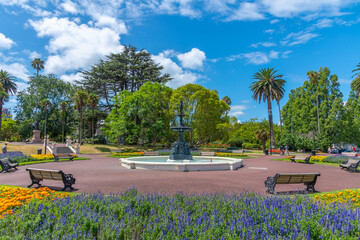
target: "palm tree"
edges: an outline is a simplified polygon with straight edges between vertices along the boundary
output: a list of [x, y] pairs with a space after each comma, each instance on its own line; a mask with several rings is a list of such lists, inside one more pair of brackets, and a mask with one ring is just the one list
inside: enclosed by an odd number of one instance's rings
[[94, 115], [95, 109], [99, 101], [99, 97], [95, 93], [91, 93], [90, 95], [89, 93], [88, 103], [89, 107], [90, 105], [92, 109], [92, 124], [91, 129], [92, 141], [93, 146], [94, 144], [94, 117], [95, 119]]
[[73, 96], [75, 104], [74, 108], [78, 111], [80, 116], [79, 121], [79, 134], [78, 141], [79, 139], [79, 144], [81, 144], [82, 134], [82, 111], [83, 109], [86, 105], [88, 101], [88, 93], [84, 91], [78, 90], [80, 91], [75, 92], [74, 97]]
[[35, 58], [31, 63], [32, 68], [36, 69], [37, 71], [37, 79], [39, 76], [39, 71], [43, 69], [44, 69], [44, 61], [39, 58]]
[[318, 93], [318, 86], [320, 79], [320, 72], [310, 71], [307, 74], [310, 80], [310, 82], [316, 86], [316, 99], [317, 113], [318, 131], [319, 135], [321, 133], [320, 126], [319, 112]]
[[274, 70], [274, 68], [265, 68], [260, 70], [253, 75], [253, 79], [257, 80], [251, 84], [250, 88], [253, 93], [253, 97], [255, 100], [259, 100], [259, 104], [263, 100], [264, 102], [267, 101], [268, 107], [268, 117], [270, 128], [270, 148], [275, 145], [275, 140], [273, 124], [272, 107], [272, 100], [275, 99], [275, 96], [282, 95], [284, 94], [284, 86], [286, 82], [283, 78], [282, 80], [283, 75], [277, 74], [277, 70]]
[[[8, 73], [7, 71], [0, 70], [0, 84], [2, 85], [2, 89], [0, 89], [0, 92], [2, 92], [0, 95], [0, 113], [2, 114], [3, 105], [6, 100], [8, 99], [8, 95], [10, 94], [12, 95], [16, 94], [17, 90], [17, 86], [15, 82], [16, 80], [16, 78]], [[0, 137], [1, 135], [1, 131], [2, 117], [0, 117]]]
[[357, 68], [352, 71], [352, 72], [356, 73], [352, 76], [354, 77], [356, 77], [360, 76], [360, 63], [356, 65]]
[[[43, 69], [44, 69], [44, 61], [39, 58], [35, 58], [31, 63], [32, 68], [36, 69], [37, 73], [36, 72], [36, 76], [37, 84], [39, 81], [39, 71]], [[34, 126], [38, 126], [37, 114], [38, 102], [39, 101], [36, 101], [35, 112], [35, 121], [36, 125]], [[37, 130], [39, 130], [38, 128]], [[37, 96], [37, 93], [36, 94]]]
[[351, 85], [351, 89], [354, 89], [355, 90], [357, 95], [360, 96], [360, 76], [356, 77], [352, 82]]
[[282, 135], [282, 121], [281, 112], [280, 101], [283, 97], [283, 92], [279, 93], [278, 95], [274, 95], [274, 99], [272, 100], [276, 100], [279, 110], [280, 123], [281, 137]]
[[45, 151], [44, 151], [46, 155], [47, 149], [47, 139], [48, 141], [47, 132], [47, 127], [48, 115], [48, 111], [51, 106], [51, 102], [47, 99], [43, 99], [40, 103], [44, 108], [45, 112], [45, 122], [44, 133], [45, 147]]
[[65, 123], [66, 125], [65, 119], [66, 111], [68, 104], [66, 101], [62, 101], [60, 104], [60, 108], [62, 112], [62, 122], [61, 120], [62, 124], [62, 143], [64, 143], [65, 133]]

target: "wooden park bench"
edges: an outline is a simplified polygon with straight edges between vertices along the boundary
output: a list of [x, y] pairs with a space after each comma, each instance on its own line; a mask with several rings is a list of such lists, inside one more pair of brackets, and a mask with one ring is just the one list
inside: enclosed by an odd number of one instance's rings
[[306, 164], [309, 164], [310, 162], [310, 157], [312, 156], [301, 155], [297, 155], [294, 157], [290, 158], [291, 162], [292, 163], [296, 163], [296, 160], [301, 160], [305, 161]]
[[74, 185], [76, 180], [73, 176], [72, 174], [65, 174], [63, 171], [59, 170], [36, 169], [34, 168], [28, 168], [25, 170], [29, 171], [30, 177], [32, 181], [32, 183], [28, 186], [29, 188], [34, 184], [38, 184], [36, 185], [41, 186], [40, 181], [44, 180], [44, 179], [48, 180], [52, 180], [61, 181], [64, 183], [64, 188], [60, 190], [63, 191], [67, 188], [73, 189], [72, 185]]
[[55, 162], [58, 162], [60, 158], [61, 159], [69, 159], [71, 162], [75, 157], [74, 153], [70, 148], [66, 147], [57, 147], [56, 149], [56, 153], [52, 155], [54, 156]]
[[110, 149], [110, 153], [112, 154], [113, 153], [121, 153], [122, 151], [122, 149]]
[[346, 169], [347, 170], [350, 172], [356, 172], [359, 165], [360, 161], [355, 159], [350, 159], [346, 162], [348, 163], [343, 164], [339, 164], [339, 165], [342, 169]]
[[201, 154], [199, 155], [204, 156], [215, 156], [215, 152], [201, 152]]
[[298, 184], [303, 183], [305, 184], [307, 188], [306, 189], [307, 191], [311, 190], [316, 193], [314, 186], [316, 183], [317, 177], [320, 176], [320, 173], [284, 173], [280, 174], [278, 173], [273, 177], [268, 177], [266, 181], [265, 182], [265, 186], [267, 189], [267, 193], [271, 193], [276, 194], [275, 188], [276, 184]]
[[11, 168], [18, 169], [16, 168], [19, 164], [20, 163], [15, 163], [9, 162], [11, 161], [7, 158], [2, 158], [4, 159], [0, 159], [0, 165], [2, 169], [1, 169], [0, 173], [4, 171], [9, 172], [9, 171]]
[[145, 153], [144, 151], [144, 156], [158, 156], [159, 154], [159, 152], [157, 151], [146, 151]]

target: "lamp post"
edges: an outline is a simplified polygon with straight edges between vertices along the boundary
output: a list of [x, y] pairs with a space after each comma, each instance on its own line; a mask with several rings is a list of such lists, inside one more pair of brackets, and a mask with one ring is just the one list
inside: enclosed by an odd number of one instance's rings
[[312, 155], [315, 155], [316, 151], [315, 144], [315, 125], [313, 122], [313, 149], [314, 149], [312, 153]]

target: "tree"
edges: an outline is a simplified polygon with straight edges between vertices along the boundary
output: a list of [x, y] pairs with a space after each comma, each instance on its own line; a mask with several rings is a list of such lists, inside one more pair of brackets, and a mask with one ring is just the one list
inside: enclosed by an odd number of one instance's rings
[[169, 103], [172, 91], [172, 89], [160, 83], [151, 83], [149, 82], [140, 87], [139, 91], [132, 93], [128, 91], [123, 91], [115, 97], [115, 105], [105, 122], [106, 135], [110, 137], [113, 140], [118, 140], [122, 137], [124, 137], [126, 143], [130, 144], [145, 143], [150, 143], [154, 145], [158, 142], [166, 143], [170, 140], [172, 135], [170, 129], [170, 119], [171, 115], [169, 109]]
[[138, 91], [141, 86], [146, 82], [159, 83], [165, 83], [171, 79], [169, 74], [160, 74], [163, 67], [153, 61], [150, 53], [143, 49], [138, 51], [136, 47], [129, 45], [131, 46], [124, 46], [124, 51], [116, 54], [111, 54], [104, 60], [100, 60], [99, 63], [93, 66], [88, 70], [82, 72], [84, 78], [77, 82], [88, 92], [91, 92], [97, 94], [101, 100], [100, 107], [106, 108], [110, 112], [114, 104], [113, 101], [114, 97], [120, 92], [126, 90], [133, 92]]
[[[39, 104], [39, 99], [48, 99], [54, 107], [48, 110], [48, 135], [52, 138], [58, 139], [56, 141], [60, 142], [62, 138], [62, 131], [61, 122], [62, 118], [61, 113], [58, 108], [60, 107], [60, 103], [64, 101], [69, 103], [67, 107], [64, 134], [70, 134], [75, 126], [75, 111], [70, 104], [73, 100], [72, 96], [76, 90], [76, 86], [68, 82], [66, 82], [56, 77], [52, 74], [47, 75], [39, 75], [39, 79], [35, 76], [30, 76], [28, 83], [28, 87], [23, 90], [18, 92], [16, 96], [17, 104], [15, 109], [16, 117], [15, 119], [22, 123], [23, 122], [27, 123], [20, 135], [24, 138], [30, 137], [32, 133], [32, 129], [27, 130], [27, 126], [29, 126], [29, 119], [33, 122], [34, 116], [34, 110]], [[45, 109], [40, 107], [38, 110], [37, 118], [40, 124], [40, 128], [43, 129], [45, 121]], [[25, 135], [29, 134], [29, 136]]]
[[46, 155], [47, 149], [47, 140], [48, 142], [47, 129], [48, 113], [48, 111], [51, 106], [51, 102], [47, 99], [43, 99], [40, 103], [40, 105], [44, 108], [45, 114], [45, 124], [44, 131], [45, 147], [45, 151], [44, 151]]
[[307, 74], [310, 80], [310, 82], [316, 86], [316, 98], [317, 114], [318, 130], [319, 134], [321, 133], [320, 126], [320, 119], [319, 114], [320, 116], [319, 109], [319, 94], [318, 87], [320, 79], [320, 72], [310, 71]]
[[92, 111], [92, 116], [91, 131], [92, 143], [94, 146], [94, 125], [95, 113], [95, 109], [99, 102], [99, 96], [94, 93], [90, 93], [88, 99], [88, 105], [91, 107]]
[[[282, 107], [283, 127], [284, 133], [297, 135], [294, 138], [294, 146], [308, 148], [313, 146], [313, 125], [317, 125], [317, 108], [319, 108], [319, 114], [321, 133], [316, 135], [316, 146], [326, 151], [331, 143], [349, 143], [353, 141], [349, 136], [356, 131], [352, 129], [351, 123], [355, 123], [354, 118], [356, 111], [348, 110], [354, 106], [355, 95], [353, 91], [351, 100], [349, 97], [349, 101], [344, 107], [343, 96], [340, 90], [340, 85], [336, 74], [330, 74], [330, 71], [326, 66], [318, 71], [320, 78], [318, 85], [311, 83], [310, 79], [305, 81], [302, 87], [290, 91], [288, 102]], [[316, 92], [318, 92], [318, 101], [317, 96]]]
[[280, 126], [280, 133], [282, 136], [282, 121], [281, 112], [280, 101], [283, 97], [283, 92], [279, 92], [278, 95], [274, 95], [274, 100], [276, 100], [279, 110]]
[[73, 97], [75, 105], [74, 107], [78, 112], [80, 117], [79, 118], [79, 134], [78, 138], [79, 144], [81, 144], [82, 136], [82, 131], [83, 113], [83, 109], [86, 105], [88, 101], [88, 93], [84, 91], [80, 90], [76, 92], [75, 93]]
[[[3, 106], [4, 102], [8, 99], [8, 95], [10, 94], [12, 95], [16, 94], [17, 90], [17, 86], [15, 82], [16, 80], [16, 78], [8, 73], [7, 71], [0, 70], [0, 83], [2, 87], [1, 89], [0, 87], [0, 112], [2, 115]], [[1, 138], [1, 129], [2, 119], [0, 116], [0, 140]]]
[[216, 140], [221, 137], [222, 131], [218, 130], [219, 125], [229, 121], [228, 114], [231, 108], [222, 100], [220, 100], [216, 90], [210, 90], [196, 84], [187, 84], [174, 90], [170, 102], [170, 110], [172, 114], [173, 124], [175, 126], [177, 119], [176, 114], [178, 114], [180, 101], [181, 99], [183, 101], [184, 111], [184, 121], [186, 125], [192, 127], [192, 131], [190, 133], [190, 146], [194, 142], [198, 145], [210, 142]]
[[64, 143], [65, 134], [65, 130], [66, 118], [67, 107], [69, 104], [68, 102], [64, 101], [63, 100], [60, 104], [60, 108], [62, 115], [62, 121], [61, 119], [62, 127], [62, 143]]
[[225, 96], [221, 99], [229, 106], [233, 103], [232, 102], [230, 98], [231, 97]]
[[266, 143], [269, 139], [269, 136], [268, 123], [264, 121], [262, 121], [257, 127], [257, 129], [255, 131], [255, 135], [258, 141], [260, 141], [262, 144], [262, 149], [264, 153], [265, 151], [266, 147]]
[[282, 80], [283, 75], [277, 74], [277, 70], [274, 70], [274, 68], [264, 68], [259, 71], [253, 75], [253, 79], [257, 80], [251, 84], [250, 88], [253, 93], [253, 97], [255, 100], [259, 100], [259, 104], [263, 100], [264, 102], [267, 101], [268, 107], [268, 117], [270, 128], [270, 135], [271, 133], [270, 142], [270, 146], [275, 148], [275, 139], [273, 122], [272, 111], [271, 101], [277, 97], [275, 96], [283, 95], [285, 90], [284, 91], [284, 86], [286, 82], [283, 78]]
[[35, 58], [31, 63], [32, 68], [33, 68], [37, 70], [37, 72], [36, 76], [38, 77], [39, 75], [39, 71], [43, 69], [44, 69], [44, 61], [39, 58]]

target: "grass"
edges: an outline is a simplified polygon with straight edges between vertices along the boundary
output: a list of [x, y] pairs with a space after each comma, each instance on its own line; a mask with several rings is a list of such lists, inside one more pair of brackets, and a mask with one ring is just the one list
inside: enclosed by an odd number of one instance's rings
[[[47, 160], [35, 161], [27, 162], [23, 162], [19, 163], [20, 166], [27, 165], [36, 164], [41, 163], [54, 162], [54, 159], [49, 159]], [[77, 158], [72, 159], [74, 160], [89, 160], [92, 158], [79, 157]], [[70, 161], [67, 159], [59, 159], [59, 161]]]
[[[311, 164], [325, 165], [334, 166], [339, 166], [339, 164], [338, 163], [334, 163], [320, 162], [311, 162]], [[273, 161], [285, 161], [290, 162], [290, 159], [282, 158], [278, 158], [280, 159], [270, 159]], [[296, 160], [296, 163], [305, 163], [305, 161], [303, 160]]]

